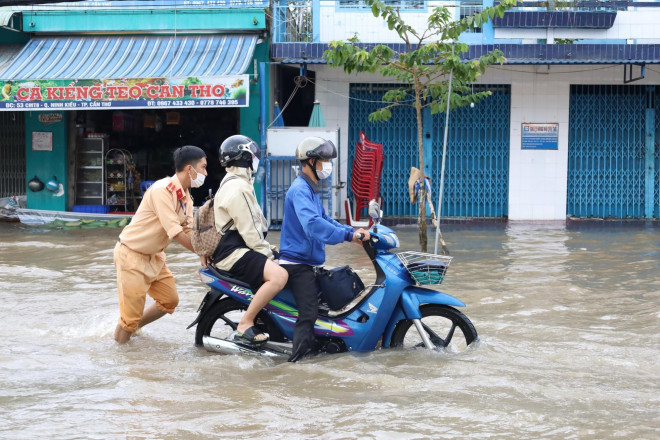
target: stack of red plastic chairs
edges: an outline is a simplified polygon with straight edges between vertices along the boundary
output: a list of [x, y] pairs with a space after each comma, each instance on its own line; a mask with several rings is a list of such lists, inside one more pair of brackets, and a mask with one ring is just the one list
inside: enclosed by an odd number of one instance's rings
[[349, 209], [351, 208], [348, 199], [345, 203], [347, 223], [350, 224], [360, 222], [361, 211], [368, 206], [370, 200], [375, 199], [381, 203], [381, 178], [383, 166], [383, 145], [369, 141], [362, 130], [360, 133], [360, 141], [356, 142], [355, 156], [353, 161], [350, 186], [354, 196], [354, 210]]

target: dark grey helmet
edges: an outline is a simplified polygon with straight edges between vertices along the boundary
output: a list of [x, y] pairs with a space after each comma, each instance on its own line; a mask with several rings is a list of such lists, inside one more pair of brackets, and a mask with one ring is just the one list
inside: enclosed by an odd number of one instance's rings
[[337, 157], [337, 149], [331, 141], [318, 137], [307, 137], [299, 143], [296, 149], [295, 156], [297, 160], [318, 159], [333, 159]]
[[232, 163], [240, 159], [251, 161], [253, 153], [259, 159], [261, 155], [261, 151], [259, 146], [249, 137], [241, 135], [234, 135], [229, 137], [223, 142], [219, 148], [219, 152], [220, 164], [225, 167], [232, 166]]

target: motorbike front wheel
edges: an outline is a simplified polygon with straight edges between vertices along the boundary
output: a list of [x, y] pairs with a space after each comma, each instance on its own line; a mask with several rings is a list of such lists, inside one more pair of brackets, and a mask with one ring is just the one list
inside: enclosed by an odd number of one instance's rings
[[[235, 331], [243, 315], [247, 309], [247, 305], [230, 298], [225, 298], [213, 304], [208, 312], [202, 317], [197, 325], [195, 341], [197, 346], [203, 346], [203, 336], [211, 336], [223, 339], [228, 338], [231, 333]], [[273, 322], [263, 310], [259, 312], [255, 321], [255, 325], [260, 331], [268, 333], [271, 341], [283, 342], [285, 339], [278, 327]]]
[[[477, 333], [469, 318], [459, 311], [449, 306], [430, 304], [421, 306], [422, 319], [422, 325], [428, 336], [437, 349], [444, 350], [450, 353], [459, 353], [467, 349], [470, 344], [477, 339]], [[411, 320], [401, 320], [396, 326], [393, 332], [390, 344], [391, 347], [403, 347], [408, 348], [425, 346], [419, 333]]]

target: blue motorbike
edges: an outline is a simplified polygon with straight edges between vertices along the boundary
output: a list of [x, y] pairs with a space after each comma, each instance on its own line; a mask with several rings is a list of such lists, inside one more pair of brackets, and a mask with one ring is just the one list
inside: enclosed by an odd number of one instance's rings
[[[444, 278], [452, 257], [411, 251], [395, 253], [390, 252], [399, 246], [399, 239], [393, 230], [380, 224], [382, 213], [377, 203], [372, 201], [368, 212], [375, 222], [370, 230], [371, 238], [362, 244], [373, 265], [377, 275], [375, 282], [366, 286], [355, 298], [339, 310], [321, 310], [315, 324], [315, 333], [321, 345], [320, 352], [335, 353], [351, 351], [366, 352], [377, 348], [420, 347], [454, 353], [463, 351], [479, 337], [470, 320], [454, 307], [465, 307], [464, 303], [450, 295], [420, 286], [440, 284]], [[292, 349], [293, 330], [298, 316], [293, 294], [285, 287], [258, 315], [254, 325], [271, 336], [266, 344], [257, 346], [246, 343], [235, 337], [238, 324], [252, 297], [252, 292], [246, 284], [209, 265], [199, 271], [201, 280], [211, 288], [199, 306], [197, 319], [187, 328], [197, 325], [195, 343], [211, 351], [227, 354], [248, 353], [270, 356], [290, 356]]]

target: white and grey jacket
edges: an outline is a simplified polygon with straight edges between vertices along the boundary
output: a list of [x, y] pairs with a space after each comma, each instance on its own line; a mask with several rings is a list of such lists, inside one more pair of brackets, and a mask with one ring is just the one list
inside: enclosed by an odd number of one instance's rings
[[270, 244], [264, 238], [268, 230], [268, 225], [256, 197], [251, 179], [251, 172], [245, 167], [228, 167], [226, 175], [214, 199], [214, 210], [216, 230], [221, 231], [231, 220], [234, 224], [228, 229], [238, 232], [246, 244], [246, 248], [241, 247], [236, 249], [227, 256], [214, 264], [220, 269], [227, 271], [250, 249], [263, 254], [270, 259], [274, 259]]

